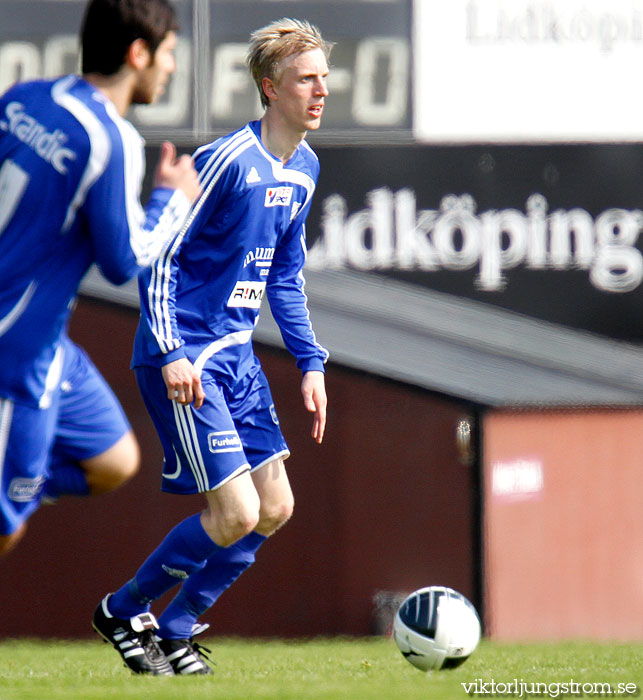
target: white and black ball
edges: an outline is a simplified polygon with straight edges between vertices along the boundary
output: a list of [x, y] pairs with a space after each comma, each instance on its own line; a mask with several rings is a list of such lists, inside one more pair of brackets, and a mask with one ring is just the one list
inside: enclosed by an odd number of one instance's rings
[[452, 668], [463, 663], [477, 648], [481, 635], [481, 624], [476, 609], [468, 599], [460, 593], [450, 588], [441, 586], [431, 586], [414, 591], [401, 604], [395, 616], [393, 627], [393, 634], [396, 644], [407, 661], [420, 670], [425, 671]]

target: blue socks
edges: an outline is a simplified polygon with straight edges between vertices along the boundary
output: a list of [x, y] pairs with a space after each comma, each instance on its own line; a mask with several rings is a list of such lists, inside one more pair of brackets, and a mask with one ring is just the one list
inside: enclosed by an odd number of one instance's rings
[[42, 494], [52, 499], [56, 499], [63, 495], [68, 495], [85, 496], [89, 495], [89, 488], [84, 470], [78, 466], [69, 464], [51, 469], [50, 475], [45, 482]]
[[108, 605], [111, 614], [120, 618], [129, 618], [148, 610], [150, 603], [177, 584], [186, 580], [205, 566], [207, 560], [219, 551], [225, 551], [210, 538], [201, 524], [200, 514], [196, 514], [181, 522], [171, 530], [162, 542], [143, 564], [133, 578], [110, 597]]
[[177, 595], [158, 619], [160, 628], [158, 635], [166, 639], [185, 639], [192, 637], [192, 629], [198, 617], [211, 607], [218, 598], [255, 560], [255, 553], [267, 538], [253, 531], [230, 547], [215, 552], [203, 567], [188, 578]]

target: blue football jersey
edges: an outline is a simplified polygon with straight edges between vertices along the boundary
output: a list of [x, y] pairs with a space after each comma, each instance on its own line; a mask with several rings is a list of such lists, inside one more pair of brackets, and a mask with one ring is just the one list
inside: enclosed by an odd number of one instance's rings
[[109, 281], [122, 284], [157, 257], [164, 245], [182, 224], [190, 205], [184, 193], [164, 188], [155, 189], [145, 210], [140, 203], [144, 163], [143, 141], [135, 128], [118, 114], [114, 105], [97, 89], [78, 76], [70, 75], [54, 80], [31, 81], [13, 86], [0, 99], [0, 396], [31, 403], [46, 403], [46, 396], [56, 386], [60, 365], [58, 349], [81, 278], [94, 262]]
[[302, 371], [322, 370], [329, 353], [316, 341], [309, 316], [302, 272], [306, 256], [305, 223], [319, 172], [319, 160], [304, 140], [285, 165], [267, 151], [261, 141], [261, 123], [256, 121], [197, 150], [194, 157], [203, 191], [181, 230], [156, 263], [139, 276], [142, 314], [135, 341], [133, 366], [160, 366], [185, 356], [200, 370], [207, 366], [223, 377], [239, 377], [256, 364], [250, 341], [263, 299], [267, 298], [286, 345]]

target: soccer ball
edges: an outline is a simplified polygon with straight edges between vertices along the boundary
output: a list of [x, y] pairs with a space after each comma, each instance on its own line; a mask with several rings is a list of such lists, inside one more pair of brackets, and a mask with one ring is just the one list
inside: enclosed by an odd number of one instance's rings
[[452, 668], [461, 664], [474, 652], [480, 640], [481, 628], [479, 617], [474, 607], [466, 597], [451, 588], [439, 586], [433, 586], [420, 589], [410, 594], [401, 604], [394, 619], [393, 634], [396, 643], [402, 654], [413, 666], [424, 671]]

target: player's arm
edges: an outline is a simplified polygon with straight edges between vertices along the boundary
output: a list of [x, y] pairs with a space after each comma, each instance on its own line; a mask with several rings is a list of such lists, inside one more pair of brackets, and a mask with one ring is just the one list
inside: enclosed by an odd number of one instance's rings
[[311, 323], [304, 291], [304, 280], [302, 272], [306, 254], [304, 214], [276, 249], [266, 289], [273, 316], [279, 328], [286, 347], [296, 359], [297, 365], [303, 374], [301, 387], [305, 408], [314, 414], [312, 436], [318, 443], [322, 441], [325, 429], [327, 403], [324, 378], [324, 367], [329, 352], [317, 342]]
[[189, 201], [195, 201], [200, 191], [200, 187], [198, 175], [191, 157], [186, 154], [177, 157], [176, 147], [170, 141], [162, 142], [159, 161], [155, 172], [154, 183], [155, 188], [159, 187], [182, 191]]
[[165, 245], [181, 226], [189, 211], [192, 196], [198, 191], [197, 175], [187, 156], [177, 159], [174, 147], [168, 143], [163, 146], [155, 180], [155, 186], [146, 207], [141, 206], [140, 197], [145, 164], [141, 143], [137, 133], [125, 131], [112, 144], [110, 155], [105, 167], [89, 189], [82, 214], [92, 237], [95, 260], [104, 276], [114, 284], [122, 284], [158, 258]]

